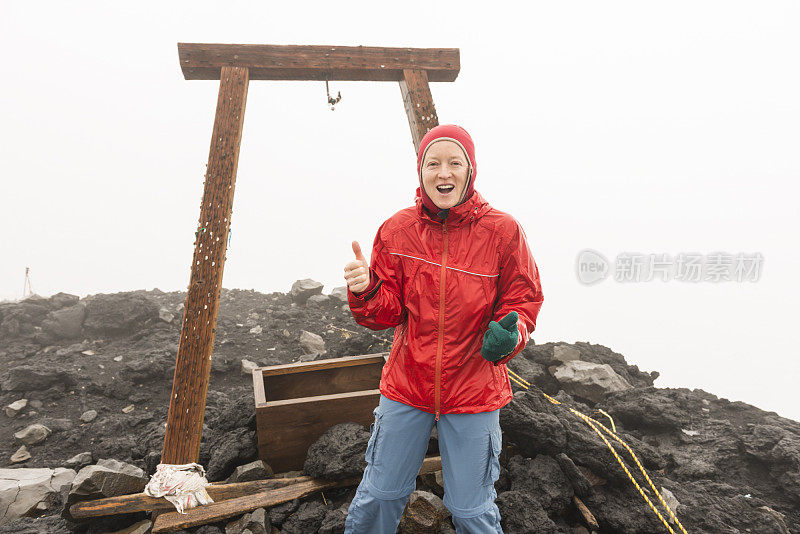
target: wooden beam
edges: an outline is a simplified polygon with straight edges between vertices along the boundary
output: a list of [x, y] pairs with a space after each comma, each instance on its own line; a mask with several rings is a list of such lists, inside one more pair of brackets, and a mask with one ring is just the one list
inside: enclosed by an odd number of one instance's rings
[[[152, 533], [172, 532], [182, 529], [217, 522], [250, 512], [262, 507], [268, 508], [330, 488], [354, 486], [360, 482], [360, 477], [338, 481], [328, 481], [312, 479], [307, 481], [276, 489], [201, 506], [187, 510], [185, 514], [178, 514], [177, 511], [161, 514], [156, 518], [152, 529]], [[441, 457], [433, 457], [425, 459], [419, 474], [441, 470]]]
[[458, 48], [402, 48], [351, 46], [234, 44], [178, 43], [179, 61], [186, 80], [219, 79], [221, 68], [227, 66], [245, 67], [249, 69], [251, 80], [326, 80], [369, 81], [401, 81], [403, 69], [418, 69], [428, 71], [429, 81], [450, 82], [455, 81], [460, 69], [460, 54]]
[[585, 521], [592, 531], [599, 530], [599, 525], [596, 519], [588, 508], [578, 496], [573, 496], [574, 503], [576, 507]]
[[[70, 515], [76, 519], [83, 519], [93, 517], [131, 513], [145, 511], [162, 511], [166, 512], [175, 511], [175, 507], [167, 499], [151, 497], [142, 492], [138, 493], [79, 502], [72, 505], [69, 510]], [[206, 491], [215, 502], [219, 502], [276, 489], [283, 488], [296, 484], [314, 481], [310, 476], [289, 477], [283, 477], [279, 475], [275, 478], [236, 483], [217, 482], [206, 486]], [[425, 458], [420, 470], [419, 475], [441, 470], [441, 460], [439, 456]]]
[[380, 353], [332, 358], [315, 361], [284, 364], [256, 368], [261, 370], [262, 376], [269, 376], [287, 374], [293, 374], [332, 368], [338, 368], [350, 366], [358, 366], [373, 363], [385, 364], [387, 353]]
[[[75, 519], [131, 513], [143, 511], [175, 511], [174, 505], [165, 499], [152, 497], [143, 492], [134, 494], [78, 502], [72, 505], [69, 510], [70, 515]], [[290, 478], [276, 478], [228, 484], [223, 483], [206, 486], [206, 491], [214, 502], [232, 499], [265, 491], [281, 488], [295, 484], [312, 480], [311, 477], [305, 476]]]
[[286, 374], [264, 375], [265, 399], [267, 403], [282, 400], [306, 397], [310, 395], [319, 396], [374, 389], [379, 384], [384, 363], [383, 357], [378, 360], [362, 365], [335, 367], [300, 373]]
[[198, 458], [218, 312], [231, 215], [249, 79], [247, 67], [223, 67], [212, 135], [206, 177], [191, 269], [191, 275], [185, 304], [161, 461], [166, 464], [181, 464], [197, 462]]
[[439, 124], [428, 82], [429, 77], [425, 70], [407, 69], [403, 71], [403, 77], [399, 82], [404, 105], [411, 130], [412, 139], [416, 153], [418, 152], [420, 141], [428, 131]]
[[312, 480], [280, 488], [219, 502], [212, 503], [187, 510], [185, 514], [180, 514], [176, 511], [158, 515], [153, 524], [152, 533], [174, 532], [178, 530], [224, 520], [253, 511], [260, 507], [268, 508], [327, 489], [337, 487], [351, 486], [359, 483], [359, 479], [355, 478], [341, 482]]

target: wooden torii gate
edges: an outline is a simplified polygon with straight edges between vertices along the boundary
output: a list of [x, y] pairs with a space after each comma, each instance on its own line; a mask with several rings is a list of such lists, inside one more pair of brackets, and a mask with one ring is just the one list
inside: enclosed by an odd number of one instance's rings
[[180, 65], [186, 80], [219, 80], [220, 84], [190, 278], [184, 310], [161, 462], [167, 464], [186, 464], [198, 460], [224, 267], [247, 93], [250, 80], [395, 81], [399, 83], [415, 149], [426, 132], [439, 124], [428, 82], [455, 81], [460, 69], [459, 48], [442, 49], [281, 45], [178, 43]]

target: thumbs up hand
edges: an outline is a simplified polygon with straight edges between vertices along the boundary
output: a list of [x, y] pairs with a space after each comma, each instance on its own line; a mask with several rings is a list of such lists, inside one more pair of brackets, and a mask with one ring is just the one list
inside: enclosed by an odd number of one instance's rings
[[356, 259], [347, 263], [344, 269], [344, 277], [350, 290], [354, 293], [360, 293], [366, 290], [370, 284], [370, 272], [369, 265], [366, 260], [357, 241], [352, 241], [352, 248]]
[[512, 311], [498, 321], [491, 321], [489, 327], [484, 336], [483, 345], [481, 349], [481, 355], [490, 362], [494, 362], [511, 353], [517, 345], [519, 335], [517, 326], [518, 316], [518, 312]]

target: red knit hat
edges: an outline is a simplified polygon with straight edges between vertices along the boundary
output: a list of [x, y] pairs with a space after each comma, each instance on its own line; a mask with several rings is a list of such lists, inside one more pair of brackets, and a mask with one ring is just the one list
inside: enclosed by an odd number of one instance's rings
[[421, 169], [426, 151], [433, 141], [445, 139], [455, 142], [460, 145], [468, 157], [470, 164], [470, 171], [464, 193], [462, 198], [456, 205], [462, 204], [472, 196], [474, 190], [474, 186], [477, 170], [474, 149], [474, 144], [472, 139], [468, 132], [463, 128], [457, 125], [450, 124], [436, 126], [427, 132], [422, 139], [419, 146], [417, 166], [420, 186], [420, 191], [423, 204], [427, 207], [430, 212], [435, 214], [440, 212], [440, 208], [436, 206], [425, 190], [422, 181], [422, 174]]

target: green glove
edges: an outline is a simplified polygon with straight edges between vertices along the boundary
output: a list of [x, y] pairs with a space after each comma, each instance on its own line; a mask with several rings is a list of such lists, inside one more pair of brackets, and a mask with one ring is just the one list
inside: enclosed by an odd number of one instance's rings
[[517, 326], [518, 314], [516, 311], [512, 311], [498, 321], [490, 321], [489, 327], [484, 336], [484, 340], [481, 350], [481, 355], [487, 360], [491, 362], [495, 362], [514, 351], [519, 339], [519, 334]]

